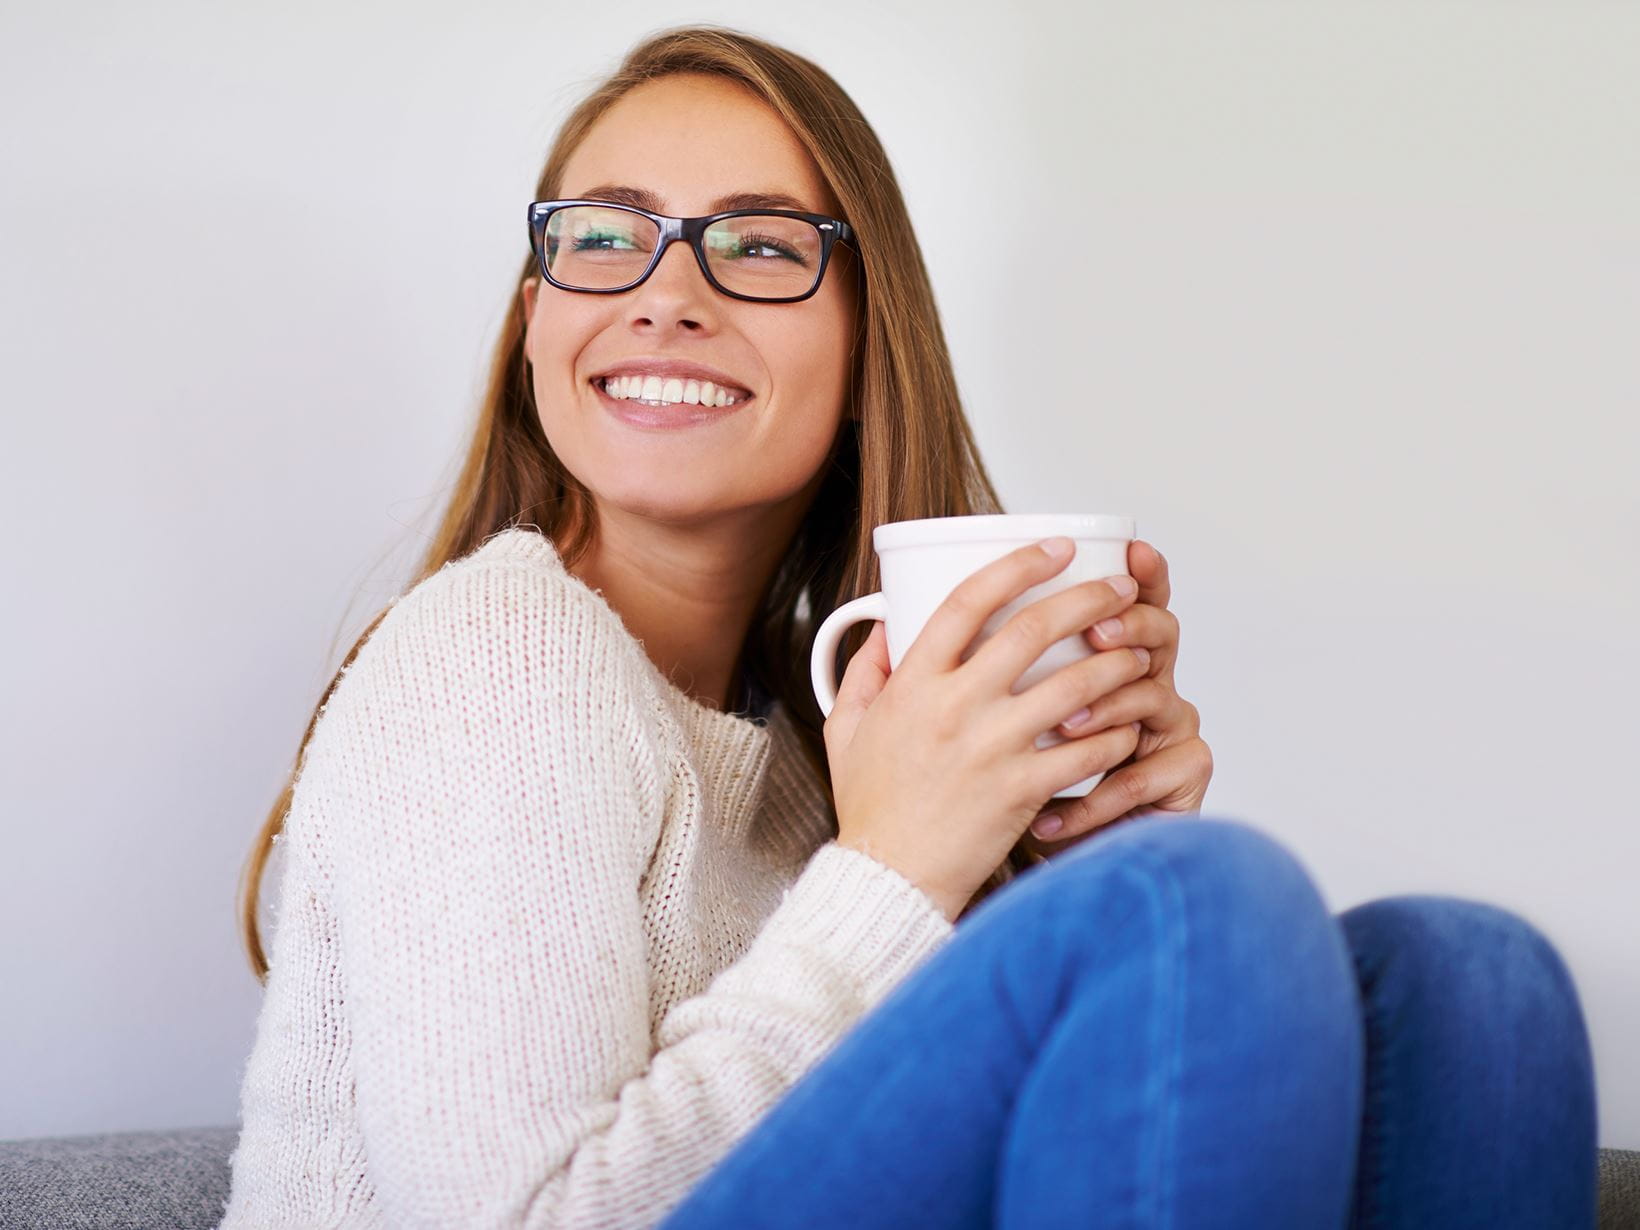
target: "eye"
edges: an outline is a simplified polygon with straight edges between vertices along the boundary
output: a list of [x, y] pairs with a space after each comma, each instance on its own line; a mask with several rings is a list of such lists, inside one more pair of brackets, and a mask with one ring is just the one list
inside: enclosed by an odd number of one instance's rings
[[587, 251], [632, 249], [635, 245], [631, 243], [630, 236], [608, 231], [590, 231], [575, 237], [573, 246], [575, 251]]
[[804, 260], [802, 256], [774, 237], [748, 233], [737, 236], [736, 241], [725, 254], [732, 259], [785, 260], [803, 264]]

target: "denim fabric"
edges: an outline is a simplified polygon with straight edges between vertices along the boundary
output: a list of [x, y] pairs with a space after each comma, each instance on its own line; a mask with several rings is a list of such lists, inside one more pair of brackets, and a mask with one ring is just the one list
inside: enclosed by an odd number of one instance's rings
[[672, 1212], [665, 1230], [741, 1227], [949, 1228], [1244, 1227], [1255, 1230], [1592, 1228], [1596, 1188], [1595, 1106], [1588, 1038], [1574, 987], [1554, 948], [1524, 920], [1493, 907], [1444, 897], [1384, 898], [1333, 917], [1299, 863], [1278, 842], [1235, 820], [1151, 815], [1127, 822], [1022, 875], [966, 916], [948, 941], [845, 1036]]

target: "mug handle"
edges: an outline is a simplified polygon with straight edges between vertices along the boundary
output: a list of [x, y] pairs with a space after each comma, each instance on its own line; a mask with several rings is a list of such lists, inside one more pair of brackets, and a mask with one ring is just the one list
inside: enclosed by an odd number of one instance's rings
[[868, 619], [886, 621], [888, 613], [883, 593], [879, 591], [852, 600], [834, 610], [822, 623], [817, 633], [811, 655], [811, 675], [812, 685], [823, 715], [829, 717], [837, 698], [837, 681], [834, 676], [834, 661], [844, 633], [851, 625]]

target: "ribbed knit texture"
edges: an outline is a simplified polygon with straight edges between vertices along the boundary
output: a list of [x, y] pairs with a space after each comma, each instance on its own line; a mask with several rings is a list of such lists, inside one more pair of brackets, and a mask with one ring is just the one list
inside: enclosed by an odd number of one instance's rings
[[779, 702], [762, 719], [703, 706], [664, 677], [603, 597], [566, 571], [549, 539], [527, 528], [497, 534], [399, 597], [344, 675], [322, 713], [302, 762], [279, 850], [284, 857], [266, 991], [245, 1076], [225, 1227], [652, 1227], [869, 1010], [951, 934], [951, 925], [927, 896], [891, 868], [834, 842], [821, 787]]

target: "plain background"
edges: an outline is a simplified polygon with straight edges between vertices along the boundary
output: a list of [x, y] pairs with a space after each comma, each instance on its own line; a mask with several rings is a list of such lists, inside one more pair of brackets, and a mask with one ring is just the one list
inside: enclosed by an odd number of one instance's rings
[[236, 931], [235, 881], [320, 692], [355, 633], [399, 588], [453, 476], [525, 240], [525, 208], [552, 132], [568, 109], [644, 32], [696, 19], [743, 27], [815, 58], [852, 94], [885, 140], [917, 225], [974, 425], [1009, 510], [1127, 512], [1171, 560], [1182, 635], [1178, 688], [1199, 707], [1218, 768], [1204, 810], [1260, 824], [1300, 853], [1336, 909], [1382, 894], [1441, 891], [1519, 910], [1560, 945], [1581, 987], [1596, 1052], [1604, 1145], [1640, 1147], [1640, 832], [1635, 801], [1637, 313], [1640, 272], [1640, 7], [1576, 2], [1045, 5], [791, 5], [283, 4], [272, 9], [159, 0], [142, 6], [7, 4], [0, 16], [0, 308], [5, 406], [4, 853], [0, 857], [0, 1137], [232, 1123], [260, 999]]

